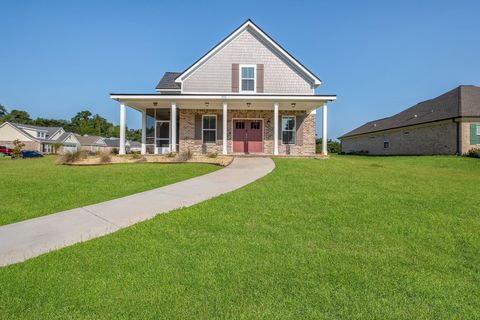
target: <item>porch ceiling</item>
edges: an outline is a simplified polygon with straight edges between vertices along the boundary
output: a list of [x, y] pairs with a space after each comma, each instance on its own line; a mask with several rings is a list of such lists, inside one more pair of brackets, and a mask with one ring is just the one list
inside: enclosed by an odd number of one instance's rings
[[178, 95], [148, 94], [110, 94], [111, 98], [139, 111], [149, 108], [170, 108], [172, 102], [175, 102], [178, 108], [191, 109], [223, 109], [223, 101], [226, 101], [230, 110], [273, 110], [274, 103], [278, 101], [280, 110], [303, 110], [310, 111], [318, 108], [330, 101], [334, 101], [337, 96], [301, 95], [257, 95], [253, 96], [245, 95], [190, 95], [186, 94]]

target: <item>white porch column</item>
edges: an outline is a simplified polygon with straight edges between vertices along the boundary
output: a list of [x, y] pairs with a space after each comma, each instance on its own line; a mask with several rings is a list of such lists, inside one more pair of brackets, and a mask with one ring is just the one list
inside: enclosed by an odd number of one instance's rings
[[278, 155], [279, 154], [278, 147], [278, 140], [279, 122], [279, 104], [280, 103], [276, 102], [274, 104], [274, 135], [273, 133], [274, 139], [274, 149], [273, 153], [274, 155]]
[[171, 152], [176, 152], [176, 145], [177, 141], [176, 136], [177, 131], [176, 128], [176, 102], [172, 102], [171, 105]]
[[142, 110], [142, 120], [141, 145], [141, 154], [144, 155], [146, 154], [146, 110]]
[[327, 133], [327, 104], [325, 103], [322, 108], [322, 153], [323, 155], [327, 155], [327, 138], [328, 140]]
[[226, 155], [227, 153], [227, 103], [225, 100], [223, 103], [223, 150], [222, 154]]
[[125, 104], [121, 103], [120, 106], [120, 133], [119, 150], [119, 154], [121, 155], [125, 155], [126, 151], [125, 150], [125, 145], [126, 117], [126, 108]]

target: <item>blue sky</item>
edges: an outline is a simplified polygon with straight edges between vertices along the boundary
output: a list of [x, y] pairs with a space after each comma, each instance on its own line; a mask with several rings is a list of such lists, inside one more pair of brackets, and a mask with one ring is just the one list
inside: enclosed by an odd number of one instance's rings
[[[88, 109], [118, 124], [118, 105], [107, 96], [111, 92], [151, 93], [165, 71], [182, 71], [249, 17], [299, 60], [322, 79], [323, 83], [317, 90], [317, 94], [338, 94], [338, 100], [329, 106], [329, 135], [336, 137], [367, 121], [391, 115], [418, 102], [438, 95], [461, 84], [480, 85], [480, 40], [479, 1], [234, 1], [205, 2], [197, 1], [11, 1], [0, 0], [0, 103], [8, 107], [26, 109], [33, 117], [70, 118], [79, 110]], [[140, 127], [140, 117], [134, 110], [127, 113], [129, 127]]]

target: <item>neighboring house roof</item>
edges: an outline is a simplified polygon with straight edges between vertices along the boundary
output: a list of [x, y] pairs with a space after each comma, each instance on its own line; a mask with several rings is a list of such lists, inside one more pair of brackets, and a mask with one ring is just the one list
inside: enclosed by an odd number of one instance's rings
[[300, 72], [312, 80], [312, 81], [316, 87], [321, 84], [321, 80], [288, 52], [284, 49], [274, 40], [249, 19], [241, 25], [219, 43], [210, 50], [185, 70], [176, 77], [175, 81], [180, 85], [183, 79], [196, 69], [212, 56], [223, 48], [227, 44], [247, 28], [254, 31], [259, 37], [269, 44], [272, 49], [285, 58]]
[[480, 117], [480, 87], [462, 85], [435, 98], [421, 102], [405, 110], [390, 117], [371, 121], [341, 136], [340, 139], [352, 136], [363, 134], [376, 132], [403, 127], [461, 117]]
[[106, 146], [106, 144], [103, 137], [99, 136], [85, 135], [80, 135], [76, 134], [75, 136], [76, 138], [79, 142], [81, 146]]
[[180, 83], [176, 83], [175, 80], [181, 73], [179, 72], [165, 72], [165, 73], [160, 81], [156, 87], [157, 90], [179, 90], [182, 88], [181, 87]]
[[[119, 148], [120, 143], [120, 139], [115, 137], [111, 137], [109, 138], [105, 138], [104, 141], [108, 147], [117, 148]], [[126, 141], [126, 145], [127, 147], [131, 147], [133, 143], [137, 143], [141, 146], [142, 145], [138, 142], [127, 140]]]
[[[28, 138], [38, 142], [45, 143], [62, 143], [72, 132], [65, 132], [56, 139], [52, 139], [50, 138], [56, 134], [60, 130], [64, 129], [60, 127], [47, 127], [31, 125], [15, 123], [13, 122], [6, 122], [3, 124], [8, 124], [12, 126], [17, 130]], [[45, 138], [39, 138], [36, 136], [32, 135], [26, 130], [30, 130], [28, 129], [46, 133], [45, 134]]]

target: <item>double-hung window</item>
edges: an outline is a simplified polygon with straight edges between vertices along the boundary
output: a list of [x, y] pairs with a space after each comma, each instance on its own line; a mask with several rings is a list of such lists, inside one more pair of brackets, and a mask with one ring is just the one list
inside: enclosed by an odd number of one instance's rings
[[296, 120], [295, 122], [295, 116], [282, 116], [282, 143], [285, 144], [295, 144]]
[[240, 75], [241, 79], [240, 78], [241, 88], [241, 92], [255, 92], [255, 77], [256, 69], [254, 65], [243, 65], [239, 68], [241, 69]]
[[203, 115], [202, 120], [202, 140], [204, 144], [207, 144], [216, 143], [216, 124], [217, 120], [216, 115]]
[[477, 123], [476, 126], [476, 132], [477, 136], [480, 136], [480, 123]]

